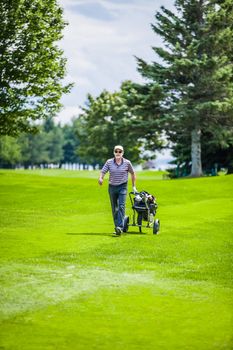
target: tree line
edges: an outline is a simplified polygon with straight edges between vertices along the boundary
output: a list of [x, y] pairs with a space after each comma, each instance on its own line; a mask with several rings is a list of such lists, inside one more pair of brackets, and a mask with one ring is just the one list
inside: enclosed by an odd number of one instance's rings
[[53, 118], [47, 118], [39, 127], [39, 132], [35, 134], [25, 133], [21, 133], [21, 135], [17, 137], [7, 136], [2, 136], [0, 139], [0, 167], [4, 168], [25, 167], [23, 168], [45, 166], [49, 164], [55, 164], [59, 166], [65, 163], [81, 163], [85, 165], [85, 161], [80, 158], [77, 153], [77, 149], [79, 144], [75, 130], [75, 120], [73, 120], [71, 124], [62, 126], [59, 124], [55, 125]]
[[[59, 101], [62, 94], [70, 92], [71, 84], [63, 85], [62, 80], [65, 75], [65, 61], [62, 50], [57, 47], [56, 42], [61, 39], [63, 29], [66, 24], [62, 16], [62, 10], [55, 0], [42, 2], [38, 0], [16, 0], [12, 2], [1, 0], [2, 9], [0, 27], [1, 74], [0, 79], [1, 94], [0, 119], [1, 149], [2, 159], [12, 152], [12, 159], [21, 153], [25, 163], [33, 160], [39, 163], [43, 160], [61, 160], [69, 147], [68, 138], [72, 138], [73, 157], [94, 165], [103, 163], [112, 153], [113, 146], [118, 143], [123, 144], [127, 152], [126, 156], [136, 163], [141, 158], [153, 158], [156, 150], [170, 148], [176, 159], [177, 166], [193, 176], [200, 176], [209, 169], [214, 167], [227, 167], [230, 174], [233, 170], [233, 5], [232, 0], [176, 0], [174, 12], [162, 7], [156, 14], [152, 30], [163, 39], [163, 47], [153, 47], [155, 58], [151, 64], [136, 56], [137, 68], [144, 79], [144, 83], [140, 84], [129, 81], [124, 81], [118, 91], [111, 93], [105, 90], [97, 97], [89, 96], [80, 116], [69, 126], [62, 127], [53, 125], [51, 131], [45, 130], [61, 106]], [[46, 145], [41, 153], [32, 155], [33, 143], [42, 149], [46, 139]], [[37, 130], [41, 132], [34, 136], [30, 134], [26, 136], [23, 132], [33, 132]], [[45, 123], [39, 125], [34, 122], [39, 119], [46, 119]], [[10, 135], [19, 139], [8, 138]]]

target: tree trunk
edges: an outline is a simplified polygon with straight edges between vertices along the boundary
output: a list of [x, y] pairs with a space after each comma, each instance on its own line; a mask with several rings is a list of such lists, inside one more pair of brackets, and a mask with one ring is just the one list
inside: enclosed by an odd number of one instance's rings
[[191, 133], [191, 158], [192, 162], [191, 175], [193, 177], [199, 177], [203, 175], [202, 171], [201, 152], [201, 132], [200, 128], [195, 128]]

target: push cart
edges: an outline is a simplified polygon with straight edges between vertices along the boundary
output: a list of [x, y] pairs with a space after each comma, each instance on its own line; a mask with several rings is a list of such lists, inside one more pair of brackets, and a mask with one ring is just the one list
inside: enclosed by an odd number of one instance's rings
[[154, 196], [145, 191], [135, 193], [130, 191], [129, 194], [130, 200], [133, 212], [132, 219], [132, 223], [130, 223], [130, 217], [125, 215], [123, 228], [123, 232], [128, 232], [129, 226], [138, 227], [141, 234], [143, 228], [153, 228], [153, 234], [158, 234], [160, 227], [160, 220], [155, 218], [156, 213], [158, 205]]

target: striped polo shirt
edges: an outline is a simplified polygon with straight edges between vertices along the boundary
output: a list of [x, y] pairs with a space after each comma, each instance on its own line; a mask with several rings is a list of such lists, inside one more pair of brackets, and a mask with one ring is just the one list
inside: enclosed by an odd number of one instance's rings
[[134, 172], [134, 170], [132, 165], [130, 161], [122, 157], [122, 161], [120, 165], [116, 164], [115, 158], [112, 158], [107, 160], [101, 171], [104, 175], [108, 172], [110, 173], [109, 180], [109, 184], [116, 186], [127, 182], [128, 180], [128, 173], [129, 171], [132, 175]]

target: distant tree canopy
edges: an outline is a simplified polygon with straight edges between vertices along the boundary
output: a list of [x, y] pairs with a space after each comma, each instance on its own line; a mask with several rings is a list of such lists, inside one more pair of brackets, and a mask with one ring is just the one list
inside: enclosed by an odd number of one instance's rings
[[77, 127], [78, 137], [80, 141], [80, 145], [78, 149], [78, 153], [80, 157], [87, 160], [91, 164], [103, 164], [107, 158], [113, 157], [113, 149], [116, 144], [124, 144], [126, 151], [128, 157], [133, 157], [133, 159], [138, 159], [139, 152], [137, 146], [138, 144], [136, 139], [132, 139], [129, 134], [130, 126], [130, 120], [128, 117], [128, 110], [125, 101], [119, 92], [111, 93], [104, 91], [96, 98], [95, 98], [88, 94], [88, 99], [85, 107], [77, 122]]
[[27, 131], [31, 132], [36, 130], [35, 121], [39, 119], [54, 116], [61, 106], [60, 99], [63, 93], [67, 93], [70, 89], [71, 85], [62, 85], [62, 80], [65, 74], [65, 69], [66, 61], [63, 55], [63, 51], [57, 46], [57, 42], [62, 38], [62, 31], [66, 24], [63, 19], [63, 13], [61, 7], [57, 4], [57, 0], [0, 0], [0, 6], [1, 10], [0, 15], [0, 135], [8, 135], [15, 136], [23, 132]]
[[138, 58], [138, 68], [144, 78], [149, 80], [150, 86], [158, 85], [163, 89], [164, 97], [161, 101], [161, 114], [156, 113], [152, 104], [149, 112], [144, 117], [146, 122], [153, 114], [158, 126], [166, 131], [167, 137], [172, 143], [176, 156], [192, 162], [191, 176], [202, 176], [202, 167], [201, 148], [202, 142], [209, 147], [203, 159], [207, 164], [209, 158], [218, 150], [222, 149], [222, 154], [232, 150], [233, 120], [233, 54], [233, 4], [231, 0], [216, 1], [198, 0], [176, 0], [175, 5], [177, 13], [170, 11], [163, 7], [156, 14], [156, 24], [152, 25], [153, 31], [164, 39], [165, 48], [157, 47], [153, 48], [160, 60], [149, 64]]
[[81, 162], [77, 154], [77, 148], [79, 141], [75, 133], [74, 120], [72, 121], [71, 125], [64, 125], [63, 128], [60, 124], [55, 125], [53, 118], [47, 118], [39, 127], [39, 132], [35, 134], [25, 133], [21, 133], [18, 137], [14, 137], [6, 135], [0, 137], [0, 167], [6, 167], [6, 168], [18, 166], [22, 166], [26, 167], [33, 166], [37, 166], [49, 164], [76, 163]]
[[138, 103], [142, 101], [138, 95], [138, 93], [135, 89], [135, 85], [129, 81], [125, 81], [121, 86], [118, 92], [111, 93], [104, 91], [96, 98], [88, 94], [88, 100], [85, 108], [83, 108], [83, 112], [76, 121], [77, 132], [80, 143], [77, 154], [91, 164], [103, 164], [107, 158], [113, 157], [113, 149], [116, 144], [120, 144], [124, 146], [126, 157], [130, 158], [132, 162], [138, 162], [142, 146], [151, 139], [151, 133], [153, 133], [154, 141], [158, 147], [159, 142], [156, 137], [156, 130], [150, 132], [147, 127], [144, 133], [142, 127], [140, 120], [135, 116], [139, 114], [139, 110], [142, 111], [144, 107]]

